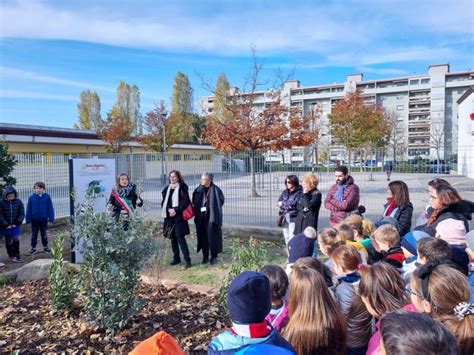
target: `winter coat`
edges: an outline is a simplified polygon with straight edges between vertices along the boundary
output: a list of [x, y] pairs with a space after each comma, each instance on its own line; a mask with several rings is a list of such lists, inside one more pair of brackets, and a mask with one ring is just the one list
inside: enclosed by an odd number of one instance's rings
[[27, 203], [26, 216], [26, 223], [30, 223], [32, 220], [36, 220], [54, 222], [55, 216], [54, 210], [53, 206], [52, 201], [48, 193], [44, 193], [41, 195], [34, 193], [29, 198]]
[[302, 233], [306, 227], [310, 226], [318, 230], [318, 221], [319, 213], [322, 202], [322, 196], [319, 190], [315, 189], [303, 194], [297, 204], [297, 216], [295, 222], [295, 227], [294, 234]]
[[266, 337], [256, 338], [245, 337], [234, 334], [229, 331], [225, 331], [212, 339], [208, 348], [208, 354], [223, 354], [221, 355], [233, 354], [249, 346], [260, 344], [267, 344], [274, 345], [278, 347], [284, 348], [295, 353], [293, 348], [290, 343], [281, 336], [277, 330], [272, 328], [271, 332]]
[[[397, 228], [401, 238], [410, 231], [411, 227], [413, 212], [413, 206], [411, 202], [409, 202], [398, 207], [395, 211], [391, 217], [397, 220], [398, 224]], [[386, 210], [389, 204], [388, 203], [384, 205], [384, 210]]]
[[367, 346], [369, 340], [371, 335], [371, 324], [372, 316], [367, 310], [361, 298], [357, 295], [356, 291], [360, 278], [351, 282], [342, 281], [346, 278], [342, 277], [335, 289], [337, 300], [342, 313], [347, 323], [347, 348], [361, 348]]
[[271, 324], [276, 330], [281, 331], [287, 324], [289, 320], [289, 314], [288, 305], [284, 300], [283, 302], [283, 306], [282, 306], [277, 314], [271, 314], [271, 313], [266, 316], [265, 320]]
[[[470, 201], [465, 200], [461, 200], [444, 208], [442, 208], [436, 220], [430, 225], [426, 224], [416, 227], [415, 230], [420, 230], [434, 237], [436, 234], [436, 228], [438, 224], [442, 221], [450, 218], [463, 221], [465, 225], [466, 231], [469, 231], [469, 223], [472, 218], [472, 213], [474, 213], [474, 203]], [[428, 211], [429, 217], [434, 211], [431, 207]]]
[[352, 176], [348, 176], [346, 182], [347, 186], [344, 190], [343, 199], [342, 201], [336, 201], [335, 197], [338, 186], [338, 184], [334, 184], [330, 189], [327, 195], [325, 200], [324, 205], [326, 209], [330, 210], [330, 221], [332, 225], [338, 224], [347, 217], [348, 213], [356, 210], [359, 204], [359, 187], [355, 184]]
[[404, 262], [405, 258], [402, 248], [399, 246], [396, 246], [389, 248], [389, 250], [385, 252], [386, 251], [382, 251], [382, 257], [383, 255], [382, 261], [386, 262], [392, 265], [400, 271], [403, 265], [403, 260]]
[[[178, 201], [179, 205], [177, 207], [173, 207], [177, 214], [173, 217], [166, 217], [164, 220], [163, 229], [166, 230], [174, 226], [174, 231], [176, 236], [184, 236], [190, 234], [190, 231], [188, 221], [183, 218], [183, 212], [191, 202], [189, 198], [189, 190], [187, 185], [182, 181], [179, 185], [179, 194]], [[169, 185], [163, 189], [162, 194], [163, 199], [162, 200], [161, 206], [166, 209], [167, 207], [163, 205], [166, 195], [167, 190]]]
[[[125, 198], [131, 202], [134, 209], [138, 206], [139, 207], [143, 206], [143, 202], [140, 198], [140, 202], [141, 203], [137, 204], [137, 199], [138, 201], [139, 197], [136, 190], [136, 185], [132, 183], [132, 188]], [[115, 217], [119, 217], [122, 209], [123, 209], [121, 205], [117, 199], [111, 194], [109, 198], [108, 204], [112, 205], [113, 207], [113, 213]]]
[[[222, 210], [225, 200], [224, 194], [220, 188], [214, 184], [211, 184], [207, 193], [207, 197], [203, 186], [198, 186], [194, 191], [192, 197], [192, 201], [195, 213], [194, 221], [196, 226], [197, 238], [197, 252], [201, 251], [205, 239], [207, 239], [211, 250], [215, 250], [219, 253], [222, 252], [222, 248], [223, 240], [221, 227], [223, 222], [223, 214]], [[206, 212], [201, 212], [201, 207], [206, 206]]]
[[[13, 225], [20, 226], [25, 218], [25, 210], [22, 201], [18, 198], [18, 194], [15, 188], [11, 186], [7, 186], [4, 190], [3, 198], [0, 202], [0, 229], [5, 228], [8, 226]], [[6, 198], [7, 195], [12, 193], [15, 195], [15, 199], [9, 201]]]
[[283, 190], [278, 200], [282, 202], [279, 212], [280, 215], [284, 214], [284, 216], [288, 214], [290, 219], [288, 222], [294, 222], [298, 214], [298, 212], [296, 208], [297, 204], [301, 197], [303, 192], [302, 187], [298, 186], [292, 192], [288, 189]]

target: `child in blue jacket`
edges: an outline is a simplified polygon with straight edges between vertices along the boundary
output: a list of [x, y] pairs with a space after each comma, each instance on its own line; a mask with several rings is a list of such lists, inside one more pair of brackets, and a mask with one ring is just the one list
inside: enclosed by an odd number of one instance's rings
[[38, 232], [40, 232], [44, 252], [50, 252], [47, 234], [48, 221], [52, 223], [54, 220], [54, 210], [51, 198], [48, 193], [45, 192], [45, 182], [36, 182], [34, 186], [34, 193], [29, 198], [27, 204], [26, 219], [26, 223], [31, 223], [32, 236], [31, 237], [31, 249], [30, 254], [32, 255], [36, 253], [36, 249]]

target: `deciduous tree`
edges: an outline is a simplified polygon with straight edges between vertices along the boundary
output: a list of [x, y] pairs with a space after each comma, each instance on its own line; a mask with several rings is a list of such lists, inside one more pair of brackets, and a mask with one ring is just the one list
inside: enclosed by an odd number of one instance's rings
[[98, 133], [102, 140], [106, 143], [106, 147], [109, 152], [116, 153], [120, 153], [123, 147], [132, 140], [133, 123], [130, 120], [128, 116], [119, 113], [113, 111], [107, 114], [107, 119], [101, 123]]
[[166, 119], [168, 112], [163, 100], [161, 100], [159, 104], [155, 104], [154, 109], [146, 114], [144, 120], [144, 130], [143, 134], [137, 137], [137, 141], [143, 144], [147, 150], [158, 152], [162, 152], [166, 150], [165, 144], [170, 145], [174, 143], [169, 137], [166, 137], [167, 132], [166, 127], [167, 121]]
[[142, 118], [140, 112], [140, 93], [139, 88], [135, 85], [130, 85], [125, 82], [121, 80], [117, 88], [117, 98], [116, 102], [112, 108], [112, 113], [116, 116], [124, 116], [131, 122], [133, 134], [137, 135], [141, 134]]
[[77, 128], [85, 129], [90, 130], [96, 130], [100, 123], [101, 119], [101, 104], [100, 99], [97, 93], [89, 90], [81, 91], [79, 102], [77, 106], [78, 114], [78, 123], [74, 125], [76, 129]]
[[193, 91], [188, 77], [183, 72], [178, 72], [175, 77], [175, 81], [173, 87], [173, 93], [171, 101], [172, 107], [169, 119], [169, 134], [173, 140], [183, 142], [190, 142], [194, 140], [194, 129], [193, 124], [194, 120], [193, 109]]

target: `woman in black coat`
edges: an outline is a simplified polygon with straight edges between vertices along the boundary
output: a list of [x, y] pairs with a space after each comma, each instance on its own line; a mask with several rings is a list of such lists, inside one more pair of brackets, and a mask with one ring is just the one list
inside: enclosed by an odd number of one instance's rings
[[302, 233], [306, 227], [311, 226], [317, 231], [319, 213], [322, 201], [322, 197], [321, 193], [317, 188], [319, 181], [319, 177], [315, 174], [309, 173], [304, 175], [302, 183], [303, 189], [303, 193], [296, 206], [297, 212], [297, 216], [295, 222], [295, 234]]
[[402, 237], [410, 231], [411, 227], [413, 212], [413, 206], [410, 200], [408, 187], [404, 181], [391, 181], [388, 186], [388, 195], [387, 202], [384, 206], [384, 214], [382, 218], [389, 217], [394, 218], [397, 222], [397, 227], [400, 237]]
[[184, 182], [181, 174], [178, 170], [174, 170], [169, 173], [169, 184], [162, 192], [163, 199], [161, 204], [162, 208], [162, 216], [164, 220], [163, 232], [166, 238], [171, 240], [173, 255], [173, 260], [169, 265], [176, 265], [181, 263], [179, 248], [181, 249], [185, 262], [185, 269], [191, 267], [191, 262], [188, 245], [185, 238], [190, 232], [188, 221], [183, 218], [183, 212], [191, 202], [189, 198], [188, 186]]

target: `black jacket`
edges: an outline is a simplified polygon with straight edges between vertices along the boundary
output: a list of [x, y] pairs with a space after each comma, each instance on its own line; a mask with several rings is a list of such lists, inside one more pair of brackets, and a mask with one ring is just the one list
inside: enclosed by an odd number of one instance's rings
[[[5, 228], [10, 225], [20, 226], [24, 220], [25, 214], [25, 210], [22, 201], [18, 198], [18, 194], [16, 190], [11, 186], [7, 186], [4, 190], [3, 198], [0, 202], [0, 228]], [[10, 201], [6, 200], [6, 196], [11, 193], [15, 194], [15, 199]]]
[[[139, 204], [137, 204], [137, 199], [138, 201], [139, 197], [136, 190], [136, 185], [132, 184], [132, 188], [126, 197], [132, 204], [133, 208], [140, 207], [143, 205], [143, 201], [140, 199], [141, 200]], [[122, 207], [115, 197], [111, 194], [109, 198], [108, 204], [110, 204], [113, 206], [113, 210], [114, 216], [118, 218], [122, 209]]]
[[303, 194], [299, 200], [296, 207], [297, 211], [297, 216], [295, 222], [295, 229], [294, 233], [295, 235], [303, 232], [306, 227], [311, 226], [317, 230], [318, 226], [318, 221], [319, 213], [322, 202], [322, 197], [321, 192], [317, 189], [315, 189]]
[[[454, 219], [463, 221], [467, 232], [469, 229], [469, 223], [472, 218], [472, 213], [474, 213], [474, 203], [470, 201], [465, 200], [461, 200], [442, 209], [434, 222], [430, 225], [426, 224], [416, 227], [415, 230], [420, 230], [434, 237], [436, 234], [436, 228], [439, 223], [444, 220], [449, 219]], [[434, 212], [433, 208], [428, 211], [429, 217]]]
[[[411, 227], [413, 212], [413, 206], [411, 202], [407, 203], [409, 204], [406, 204], [399, 206], [396, 212], [393, 217], [395, 219], [398, 221], [398, 231], [400, 235], [400, 237], [402, 237], [407, 233], [410, 231]], [[384, 210], [388, 207], [388, 203], [384, 205]]]
[[[190, 234], [189, 224], [188, 221], [183, 218], [183, 212], [191, 202], [189, 198], [189, 189], [187, 185], [183, 181], [179, 185], [179, 189], [178, 206], [173, 208], [177, 214], [173, 217], [165, 217], [164, 222], [163, 229], [166, 230], [174, 225], [174, 231], [176, 236], [184, 236]], [[166, 209], [166, 206], [164, 206], [164, 202], [166, 195], [167, 190], [169, 185], [163, 189], [162, 194], [162, 199], [161, 206]]]

